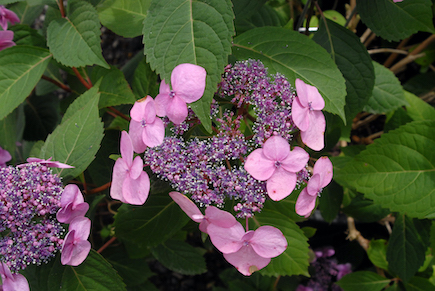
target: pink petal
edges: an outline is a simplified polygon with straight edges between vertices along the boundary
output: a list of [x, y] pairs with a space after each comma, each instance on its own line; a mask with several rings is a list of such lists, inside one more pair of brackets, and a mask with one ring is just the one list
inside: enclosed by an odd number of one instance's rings
[[263, 148], [263, 153], [265, 157], [273, 161], [281, 161], [285, 159], [290, 152], [290, 146], [287, 140], [279, 136], [272, 136], [264, 143]]
[[126, 131], [122, 131], [121, 136], [120, 145], [120, 149], [121, 155], [123, 159], [130, 169], [133, 159], [133, 146], [130, 137]]
[[143, 170], [138, 179], [133, 179], [127, 176], [123, 184], [122, 190], [123, 202], [128, 203], [134, 205], [143, 205], [146, 200], [149, 194], [150, 186], [150, 182], [148, 174], [145, 172]]
[[12, 11], [8, 9], [3, 9], [4, 12], [6, 17], [9, 21], [10, 22], [12, 23], [10, 24], [15, 24], [20, 22], [20, 20], [16, 13], [15, 13]]
[[49, 167], [64, 168], [73, 168], [75, 167], [56, 161], [51, 161], [52, 157], [51, 156], [48, 160], [36, 158], [31, 157], [27, 158], [27, 162], [29, 163], [36, 162], [45, 165]]
[[146, 96], [146, 97], [140, 100], [135, 102], [130, 112], [131, 119], [137, 121], [137, 122], [141, 122], [144, 117], [145, 117], [146, 107], [150, 102], [154, 102], [154, 101], [151, 96]]
[[206, 84], [206, 73], [205, 69], [199, 66], [193, 64], [185, 63], [179, 65], [175, 67], [171, 74], [171, 82], [172, 88], [175, 92], [177, 96], [185, 101], [185, 103], [191, 103], [201, 98], [204, 93], [205, 88]]
[[324, 188], [325, 187], [331, 182], [333, 175], [333, 166], [331, 162], [328, 157], [320, 157], [316, 162], [313, 168], [313, 174], [319, 174], [320, 176], [320, 188]]
[[250, 245], [244, 246], [234, 253], [224, 254], [224, 258], [231, 264], [236, 267], [239, 272], [246, 276], [250, 276], [252, 273], [265, 267], [268, 265], [271, 259], [269, 258], [264, 258], [258, 255]]
[[64, 265], [68, 264], [71, 260], [73, 254], [74, 248], [74, 239], [75, 231], [73, 230], [68, 232], [64, 239], [61, 252], [61, 263]]
[[89, 236], [90, 232], [91, 225], [91, 221], [89, 218], [85, 217], [76, 217], [70, 222], [69, 227], [69, 231], [75, 231], [74, 239], [77, 240], [87, 240]]
[[127, 165], [122, 158], [118, 158], [115, 163], [114, 168], [113, 166], [112, 182], [110, 190], [110, 195], [112, 199], [123, 201], [122, 187], [125, 179], [127, 176], [128, 167]]
[[188, 111], [187, 106], [184, 100], [176, 95], [172, 97], [166, 109], [166, 114], [169, 119], [175, 124], [179, 124], [185, 120], [188, 114]]
[[71, 266], [77, 266], [81, 264], [87, 257], [89, 253], [91, 248], [91, 244], [89, 241], [85, 240], [84, 241], [80, 241], [75, 244], [73, 249], [71, 258], [67, 264]]
[[299, 195], [298, 199], [297, 199], [295, 207], [296, 211], [297, 214], [306, 217], [310, 215], [315, 206], [317, 196], [313, 196], [309, 195], [306, 188], [304, 188]]
[[156, 114], [161, 117], [163, 117], [167, 115], [166, 110], [168, 105], [170, 101], [169, 92], [170, 94], [170, 86], [164, 82], [166, 81], [164, 80], [163, 79], [160, 85], [159, 93], [156, 97], [155, 100], [155, 104]]
[[156, 118], [156, 114], [155, 103], [153, 99], [151, 98], [149, 98], [150, 101], [146, 104], [145, 111], [144, 119], [146, 122], [146, 124], [153, 123]]
[[305, 131], [301, 131], [301, 136], [302, 140], [307, 146], [316, 151], [321, 151], [324, 147], [324, 134], [326, 125], [325, 121], [325, 117], [321, 111], [311, 111], [310, 114], [311, 117], [309, 130]]
[[129, 174], [130, 178], [135, 179], [136, 179], [140, 176], [143, 171], [143, 161], [141, 157], [140, 156], [136, 156], [130, 169]]
[[303, 169], [307, 163], [309, 159], [309, 154], [303, 149], [299, 147], [295, 147], [288, 155], [285, 159], [281, 161], [281, 167], [290, 172], [295, 172], [295, 173]]
[[255, 230], [253, 237], [252, 237], [249, 242], [252, 247], [257, 254], [264, 258], [270, 258], [275, 257], [279, 255], [284, 252], [287, 247], [287, 240], [279, 229], [271, 226], [262, 226]]
[[208, 222], [212, 224], [214, 224], [220, 227], [227, 228], [234, 226], [237, 222], [237, 221], [234, 216], [230, 213], [226, 211], [221, 210], [216, 207], [212, 206], [208, 206], [205, 211], [205, 216]]
[[23, 291], [28, 291], [30, 290], [29, 285], [27, 279], [21, 274], [17, 273], [12, 275], [13, 279], [9, 279], [7, 278], [3, 279], [2, 285], [3, 291], [18, 291], [16, 290]]
[[272, 200], [277, 201], [281, 200], [291, 194], [294, 189], [296, 185], [296, 180], [297, 178], [295, 173], [289, 172], [281, 168], [280, 168], [268, 179], [266, 184], [267, 192], [269, 196]]
[[257, 180], [264, 181], [268, 179], [272, 176], [276, 169], [275, 165], [275, 161], [268, 159], [263, 153], [263, 149], [257, 149], [252, 152], [248, 156], [245, 161], [244, 167], [247, 172]]
[[130, 136], [134, 152], [139, 153], [143, 153], [147, 147], [143, 140], [143, 128], [140, 122], [134, 121], [133, 118], [130, 122], [129, 131], [129, 136]]
[[194, 202], [192, 202], [189, 198], [182, 194], [174, 191], [169, 193], [170, 197], [174, 200], [174, 202], [178, 204], [181, 209], [194, 221], [199, 223], [203, 221], [205, 219], [203, 218], [195, 218], [193, 217], [194, 215], [200, 217], [200, 216], [204, 217], [203, 216], [201, 212]]
[[233, 227], [227, 228], [220, 227], [214, 224], [208, 224], [207, 231], [213, 244], [217, 249], [223, 253], [232, 253], [236, 252], [243, 246], [243, 242], [242, 238], [245, 233], [243, 226], [237, 222]]
[[318, 196], [317, 195], [319, 191], [322, 187], [320, 187], [320, 175], [318, 174], [314, 174], [310, 179], [307, 184], [307, 187], [306, 187], [308, 195], [314, 196]]
[[291, 113], [292, 119], [294, 123], [301, 131], [305, 131], [308, 129], [310, 121], [309, 116], [309, 108], [307, 107], [303, 107], [300, 102], [299, 98], [295, 98], [292, 104], [292, 111]]
[[164, 138], [165, 134], [165, 130], [163, 122], [160, 118], [155, 118], [154, 122], [152, 123], [148, 123], [144, 128], [142, 137], [144, 144], [145, 144], [150, 147], [154, 147], [159, 145], [163, 143]]
[[65, 207], [63, 207], [56, 213], [56, 217], [59, 222], [64, 223], [70, 223], [74, 218], [78, 217], [82, 217], [85, 215], [89, 208], [89, 204], [85, 202], [78, 204], [77, 205], [69, 204]]
[[305, 108], [308, 108], [309, 105], [308, 104], [309, 101], [308, 96], [308, 90], [307, 86], [308, 86], [305, 82], [300, 79], [297, 78], [295, 82], [296, 91], [297, 95], [297, 99], [299, 100], [301, 106]]
[[322, 110], [324, 107], [324, 101], [317, 88], [313, 86], [307, 84], [301, 80], [300, 79], [296, 79], [296, 89], [297, 93], [300, 103], [303, 107], [310, 107], [315, 110]]
[[85, 202], [82, 194], [80, 190], [77, 185], [73, 184], [67, 184], [69, 185], [65, 186], [63, 193], [62, 191], [60, 202], [61, 200], [61, 207], [63, 207], [70, 203], [74, 204], [74, 205]]

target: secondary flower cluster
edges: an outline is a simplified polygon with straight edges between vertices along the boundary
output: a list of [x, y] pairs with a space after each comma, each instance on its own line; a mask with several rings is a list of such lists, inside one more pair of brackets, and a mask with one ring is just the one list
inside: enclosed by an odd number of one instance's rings
[[[83, 262], [90, 250], [90, 244], [87, 240], [90, 229], [90, 220], [84, 216], [89, 207], [84, 201], [82, 194], [76, 185], [69, 185], [63, 188], [60, 178], [46, 166], [67, 167], [71, 166], [56, 162], [30, 158], [27, 163], [16, 167], [10, 166], [0, 168], [0, 231], [3, 235], [0, 239], [0, 258], [1, 262], [0, 273], [4, 290], [27, 290], [21, 288], [25, 278], [16, 273], [31, 264], [39, 265], [48, 261], [60, 250], [62, 252], [61, 263], [75, 266]], [[69, 232], [63, 239], [65, 231], [63, 223], [69, 224]]]
[[15, 45], [14, 41], [13, 43], [14, 32], [12, 31], [7, 30], [8, 28], [8, 21], [12, 24], [18, 23], [21, 21], [20, 20], [16, 14], [12, 11], [8, 9], [7, 9], [2, 5], [0, 5], [0, 26], [3, 30], [0, 31], [0, 51], [4, 49]]

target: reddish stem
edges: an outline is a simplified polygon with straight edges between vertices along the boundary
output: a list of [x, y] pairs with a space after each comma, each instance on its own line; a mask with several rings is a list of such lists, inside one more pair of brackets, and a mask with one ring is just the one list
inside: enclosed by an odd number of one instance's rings
[[118, 238], [115, 237], [113, 237], [107, 241], [104, 245], [97, 250], [97, 253], [100, 253], [109, 246]]
[[[128, 121], [132, 120], [131, 119], [131, 118], [127, 116], [118, 110], [111, 106], [109, 107], [108, 108], [108, 109], [115, 113], [117, 115]], [[109, 114], [111, 113], [109, 112], [108, 112]]]
[[88, 89], [91, 89], [92, 87], [92, 85], [91, 85], [85, 81], [77, 69], [78, 68], [72, 67], [72, 69], [81, 83]]
[[49, 82], [50, 82], [64, 90], [68, 92], [72, 92], [72, 91], [68, 86], [57, 81], [44, 75], [43, 74], [41, 78]]
[[101, 192], [109, 188], [110, 187], [112, 182], [109, 182], [99, 187], [93, 189], [85, 193], [88, 195], [89, 195]]
[[64, 6], [63, 0], [59, 0], [58, 4], [58, 8], [59, 7], [62, 18], [65, 18], [66, 16]]

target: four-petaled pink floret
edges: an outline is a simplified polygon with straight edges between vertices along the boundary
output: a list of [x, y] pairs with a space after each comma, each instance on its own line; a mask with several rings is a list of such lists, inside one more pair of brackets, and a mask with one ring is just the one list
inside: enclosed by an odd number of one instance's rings
[[66, 236], [63, 243], [61, 253], [61, 263], [64, 265], [77, 266], [81, 264], [86, 258], [90, 252], [91, 246], [90, 242], [87, 240], [89, 236], [90, 232], [91, 222], [89, 218], [83, 217], [75, 217], [69, 225], [69, 231]]
[[279, 136], [272, 136], [263, 144], [263, 148], [254, 150], [246, 159], [244, 167], [248, 173], [258, 180], [266, 182], [267, 193], [272, 200], [277, 201], [281, 200], [288, 196], [294, 189], [296, 185], [297, 179], [296, 173], [304, 168], [309, 159], [309, 154], [299, 147], [295, 147], [292, 151], [286, 139]]
[[155, 99], [156, 109], [157, 115], [162, 117], [166, 116], [175, 124], [179, 124], [185, 120], [188, 114], [187, 103], [191, 103], [200, 99], [204, 93], [206, 82], [206, 70], [200, 66], [188, 63], [184, 63], [175, 67], [171, 74], [171, 87], [162, 80], [158, 94]]
[[80, 190], [77, 185], [73, 184], [68, 184], [64, 189], [62, 193], [60, 201], [61, 203], [61, 209], [57, 212], [56, 217], [59, 222], [66, 223], [70, 223], [74, 218], [79, 217], [83, 217], [89, 209], [89, 204], [85, 202], [82, 194]]
[[295, 205], [296, 213], [300, 215], [305, 217], [309, 216], [312, 211], [315, 207], [316, 199], [321, 193], [323, 188], [328, 185], [331, 181], [333, 176], [333, 166], [328, 157], [322, 157], [318, 159], [313, 168], [313, 174], [308, 182], [306, 187], [300, 193]]

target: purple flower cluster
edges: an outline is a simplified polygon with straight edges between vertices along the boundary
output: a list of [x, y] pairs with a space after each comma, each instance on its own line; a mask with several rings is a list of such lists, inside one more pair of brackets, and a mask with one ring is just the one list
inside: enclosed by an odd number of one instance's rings
[[54, 256], [57, 251], [61, 249], [63, 241], [61, 236], [65, 233], [61, 223], [56, 220], [55, 215], [61, 206], [60, 199], [63, 189], [60, 178], [45, 166], [38, 163], [29, 163], [20, 168], [9, 166], [0, 169], [0, 231], [4, 232], [0, 242], [0, 255], [13, 273], [25, 268], [28, 264], [41, 264]]

